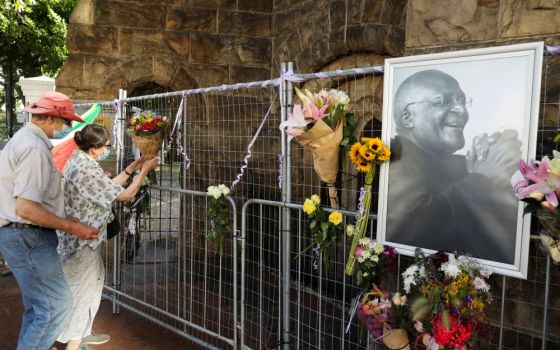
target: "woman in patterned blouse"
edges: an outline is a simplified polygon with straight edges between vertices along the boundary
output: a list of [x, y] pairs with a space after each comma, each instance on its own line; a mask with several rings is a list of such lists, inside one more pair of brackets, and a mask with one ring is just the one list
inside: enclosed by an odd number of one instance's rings
[[[64, 232], [57, 232], [59, 239], [58, 251], [62, 259], [64, 274], [72, 292], [73, 302], [71, 315], [64, 330], [57, 340], [62, 343], [67, 343], [66, 350], [77, 350], [81, 345], [87, 349], [87, 344], [100, 344], [108, 341], [110, 336], [100, 334], [92, 335], [91, 328], [100, 303], [105, 271], [100, 245], [107, 237], [106, 225], [114, 218], [111, 209], [112, 203], [116, 200], [126, 202], [134, 198], [148, 172], [157, 166], [158, 158], [147, 160], [139, 159], [128, 165], [123, 172], [112, 179], [106, 175], [98, 162], [107, 159], [111, 148], [109, 133], [101, 125], [89, 124], [75, 134], [74, 139], [79, 148], [72, 155], [64, 169], [65, 214], [77, 218], [83, 223], [99, 228], [99, 238], [94, 240], [82, 240], [75, 236]], [[135, 170], [141, 170], [127, 188], [122, 187]]]

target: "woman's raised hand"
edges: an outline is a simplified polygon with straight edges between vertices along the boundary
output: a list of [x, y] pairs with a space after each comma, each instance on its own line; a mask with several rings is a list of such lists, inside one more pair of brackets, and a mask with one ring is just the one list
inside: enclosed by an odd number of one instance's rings
[[141, 171], [146, 173], [154, 169], [158, 166], [159, 161], [159, 157], [155, 157], [149, 160], [145, 160], [141, 167], [142, 170]]

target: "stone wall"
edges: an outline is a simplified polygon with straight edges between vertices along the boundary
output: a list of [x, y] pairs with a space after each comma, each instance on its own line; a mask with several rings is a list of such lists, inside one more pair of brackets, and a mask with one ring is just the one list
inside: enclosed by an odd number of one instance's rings
[[[155, 84], [169, 90], [175, 90], [265, 79], [277, 76], [280, 62], [293, 61], [299, 73], [383, 64], [384, 58], [544, 40], [550, 44], [560, 44], [560, 2], [556, 0], [247, 0], [176, 0], [160, 1], [134, 0], [81, 0], [72, 16], [68, 34], [69, 57], [57, 79], [57, 89], [77, 99], [114, 99], [119, 88], [127, 89], [133, 95], [141, 92], [142, 88]], [[531, 249], [529, 281], [506, 278], [506, 341], [508, 348], [538, 348], [539, 332], [542, 326], [542, 307], [544, 284], [544, 258], [534, 245]], [[380, 119], [382, 95], [382, 77], [368, 77], [349, 82], [323, 81], [322, 87], [352, 87], [347, 89], [353, 103], [362, 105], [361, 129]], [[560, 60], [549, 59], [547, 63], [547, 84], [542, 96], [558, 102], [560, 89]], [[553, 288], [550, 300], [555, 309], [549, 315], [549, 334], [554, 336], [560, 330], [558, 321], [559, 288]], [[558, 125], [558, 105], [551, 104], [542, 110], [541, 128]], [[231, 127], [208, 120], [217, 136], [208, 137], [197, 149], [205, 150]], [[273, 156], [263, 162], [261, 168], [269, 170], [261, 176], [273, 177], [277, 165], [275, 155], [276, 145], [269, 145]], [[295, 148], [293, 164], [310, 164], [309, 154]], [[319, 186], [316, 180], [294, 169], [294, 180]], [[491, 307], [491, 321], [499, 323], [499, 298]], [[248, 128], [249, 135], [258, 125], [258, 115], [250, 114], [254, 124], [232, 126]], [[501, 296], [502, 280], [499, 276], [493, 284], [494, 295]], [[239, 163], [237, 159], [226, 159], [225, 168], [236, 169]], [[195, 169], [201, 178], [210, 179], [209, 169]], [[555, 287], [560, 279], [558, 268], [553, 268], [552, 280]], [[242, 155], [246, 143], [231, 146]], [[275, 126], [264, 131], [272, 134], [277, 131]], [[355, 198], [342, 198], [349, 203], [355, 203]], [[320, 87], [309, 81], [305, 87]]]
[[266, 79], [270, 78], [270, 66], [272, 51], [272, 2], [267, 0], [238, 1], [232, 0], [171, 0], [167, 1], [93, 0], [80, 0], [71, 18], [68, 30], [68, 45], [69, 57], [57, 79], [57, 89], [77, 99], [112, 99], [117, 96], [119, 87], [128, 90], [130, 95], [140, 92], [144, 87], [156, 84], [167, 90], [180, 90], [196, 87], [218, 85], [225, 83]]

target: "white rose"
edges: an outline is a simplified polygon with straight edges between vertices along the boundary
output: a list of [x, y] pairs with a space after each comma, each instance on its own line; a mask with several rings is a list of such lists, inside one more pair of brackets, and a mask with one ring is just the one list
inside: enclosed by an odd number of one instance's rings
[[217, 199], [222, 196], [222, 192], [216, 187], [212, 190], [211, 195], [212, 197], [216, 199]]
[[345, 105], [345, 106], [349, 104], [350, 100], [349, 96], [343, 91], [333, 89], [329, 91], [329, 94], [331, 98], [335, 105], [340, 104]]
[[220, 184], [218, 187], [218, 188], [223, 195], [226, 196], [230, 194], [230, 189], [226, 186], [224, 184]]

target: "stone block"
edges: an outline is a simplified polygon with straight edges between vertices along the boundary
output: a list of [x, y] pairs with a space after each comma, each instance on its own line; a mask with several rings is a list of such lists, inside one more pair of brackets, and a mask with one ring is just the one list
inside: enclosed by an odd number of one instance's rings
[[246, 11], [261, 12], [272, 13], [273, 9], [274, 1], [270, 0], [252, 0], [248, 1], [239, 1], [238, 3], [238, 7], [237, 9], [241, 11]]
[[236, 5], [236, 0], [185, 0], [185, 7], [193, 7], [210, 8], [231, 9], [235, 9]]
[[333, 31], [345, 26], [346, 24], [346, 15], [347, 17], [346, 8], [347, 5], [345, 0], [334, 0], [329, 3], [330, 19], [330, 31]]
[[295, 28], [307, 25], [307, 26], [311, 25], [309, 20], [310, 16], [315, 15], [319, 12], [326, 12], [326, 18], [328, 18], [329, 7], [327, 0], [306, 0], [308, 1], [303, 1], [297, 6], [292, 6], [286, 9], [282, 9], [275, 14], [274, 27], [274, 33], [291, 32]]
[[119, 69], [123, 77], [129, 82], [134, 84], [140, 82], [153, 82], [153, 57], [143, 56], [145, 57], [141, 57], [135, 58], [122, 62]]
[[72, 55], [67, 58], [60, 71], [56, 78], [56, 85], [57, 89], [60, 87], [72, 87], [76, 85], [76, 82], [80, 82], [83, 80], [84, 62], [84, 57], [76, 55]]
[[171, 91], [179, 91], [184, 90], [193, 89], [198, 87], [197, 83], [189, 73], [188, 71], [182, 68], [180, 68], [173, 74], [172, 79], [168, 85]]
[[247, 12], [227, 11], [219, 11], [218, 32], [226, 34], [236, 35], [265, 36], [272, 36], [272, 15], [268, 14], [260, 14]]
[[532, 0], [522, 1], [504, 0], [500, 2], [500, 38], [509, 38], [523, 36], [530, 36], [551, 34], [560, 32], [560, 2], [553, 0]]
[[239, 37], [224, 35], [220, 35], [205, 33], [191, 33], [191, 59], [193, 63], [216, 64], [222, 64], [226, 65], [230, 64], [252, 66], [268, 67], [270, 63], [272, 46], [272, 39], [268, 38], [244, 37]]
[[182, 56], [188, 56], [190, 45], [190, 38], [188, 33], [180, 31], [175, 31], [171, 32], [167, 32], [167, 37], [169, 45], [172, 50], [178, 54]]
[[153, 59], [153, 69], [152, 73], [154, 78], [154, 82], [158, 84], [163, 87], [169, 87], [173, 78], [175, 75], [181, 64], [181, 62], [184, 58], [180, 56], [174, 55], [172, 56], [164, 56], [158, 57]]
[[[347, 25], [358, 24], [362, 23], [363, 17], [366, 16], [373, 17], [372, 13], [377, 13], [380, 11], [376, 8], [381, 7], [382, 1], [376, 0], [369, 0], [371, 1], [363, 0], [347, 0]], [[371, 23], [375, 21], [370, 20]]]
[[230, 83], [248, 82], [264, 80], [267, 80], [271, 78], [271, 73], [270, 69], [266, 68], [247, 67], [239, 66], [230, 66]]
[[[275, 43], [275, 47], [282, 48], [280, 47], [285, 47], [290, 57], [294, 57], [298, 55], [302, 50], [301, 37], [299, 31], [295, 31], [291, 32], [279, 34], [274, 38]], [[308, 47], [311, 43], [309, 40], [306, 44]], [[308, 33], [306, 30], [306, 36]]]
[[406, 17], [406, 12], [407, 0], [390, 0], [392, 1], [384, 0], [384, 6], [382, 6], [378, 22], [376, 23], [396, 25], [404, 26], [404, 22]]
[[168, 38], [166, 33], [159, 30], [142, 29], [119, 28], [119, 34], [120, 38], [119, 53], [126, 56], [135, 56], [145, 54], [153, 55], [156, 54], [168, 54], [172, 52], [171, 46], [167, 45]]
[[464, 0], [452, 0], [441, 2], [436, 7], [432, 0], [412, 0], [408, 2], [406, 21], [406, 46], [410, 47], [489, 40], [497, 38], [498, 16], [498, 0], [490, 1]]
[[190, 74], [197, 83], [198, 87], [205, 87], [216, 86], [221, 85], [228, 82], [229, 72], [229, 68], [226, 66], [214, 65], [194, 64], [190, 64], [186, 66], [186, 68]]
[[210, 32], [216, 32], [217, 10], [213, 9], [195, 8], [168, 8], [167, 12], [166, 25], [166, 30], [179, 30], [187, 32], [195, 31]]
[[164, 6], [152, 3], [147, 4], [143, 3], [127, 2], [113, 1], [104, 4], [104, 6], [98, 5], [97, 10], [96, 25], [102, 25], [133, 28], [165, 28], [166, 11]]
[[95, 16], [95, 0], [82, 0], [77, 2], [75, 7], [70, 16], [69, 23], [83, 24], [90, 25], [94, 24]]
[[99, 55], [101, 52], [103, 55], [110, 56], [117, 53], [117, 33], [116, 28], [108, 27], [91, 26], [75, 24], [71, 24], [68, 29], [67, 38], [67, 44], [69, 55], [77, 54], [94, 55]]
[[101, 88], [108, 84], [115, 79], [114, 75], [119, 73], [114, 68], [118, 66], [119, 60], [113, 58], [101, 57], [86, 57], [84, 63], [84, 68], [82, 86], [86, 88]]
[[382, 55], [386, 54], [388, 52], [385, 48], [385, 40], [388, 30], [388, 26], [376, 24], [365, 24], [361, 25], [347, 26], [346, 38], [349, 49], [354, 52], [367, 51]]

